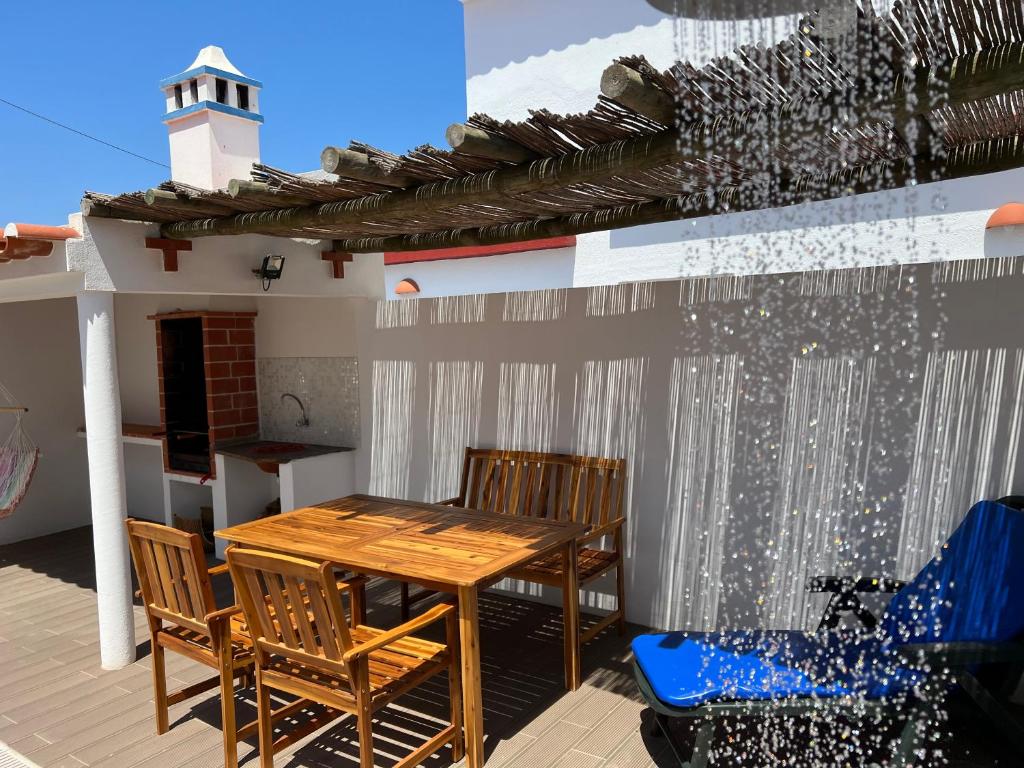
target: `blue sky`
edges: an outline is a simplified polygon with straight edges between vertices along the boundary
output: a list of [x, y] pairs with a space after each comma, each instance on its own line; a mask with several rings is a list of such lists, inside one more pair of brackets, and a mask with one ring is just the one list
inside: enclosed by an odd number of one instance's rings
[[[466, 118], [462, 10], [460, 0], [304, 0], [289, 3], [260, 0], [148, 2], [116, 0], [90, 4], [63, 0], [37, 0], [33, 3], [4, 3], [4, 60], [0, 67], [0, 97], [155, 160], [168, 163], [167, 131], [161, 120], [165, 104], [157, 82], [186, 68], [202, 46], [220, 44], [238, 70], [265, 83], [259, 100], [266, 119], [261, 136], [262, 162], [295, 171], [318, 167], [320, 150], [327, 144], [345, 145], [354, 138], [398, 153], [427, 142], [443, 146], [446, 125]], [[147, 188], [169, 178], [169, 170], [129, 157], [0, 104], [0, 226], [9, 221], [60, 224], [77, 207], [84, 189], [114, 193]]]

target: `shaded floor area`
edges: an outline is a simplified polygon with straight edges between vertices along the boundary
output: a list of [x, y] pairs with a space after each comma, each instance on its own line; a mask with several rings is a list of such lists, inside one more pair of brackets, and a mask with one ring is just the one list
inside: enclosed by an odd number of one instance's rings
[[[135, 607], [140, 660], [126, 669], [110, 673], [99, 668], [92, 548], [89, 529], [80, 530], [0, 547], [0, 740], [44, 768], [92, 766], [124, 768], [166, 766], [214, 768], [223, 764], [216, 692], [171, 707], [171, 731], [157, 738], [154, 731], [148, 641], [143, 611]], [[608, 631], [584, 649], [582, 689], [568, 694], [563, 688], [560, 610], [488, 593], [480, 599], [487, 768], [652, 768], [676, 765], [665, 742], [640, 733], [647, 713], [635, 690], [629, 665], [628, 640]], [[385, 710], [374, 723], [376, 764], [386, 768], [442, 727], [448, 708], [446, 680], [440, 676]], [[1005, 752], [999, 738], [969, 708], [953, 704], [949, 720], [938, 725], [939, 747], [956, 767], [1016, 766], [1021, 760]], [[359, 765], [355, 727], [346, 719], [335, 721], [276, 757], [276, 766], [292, 768]], [[743, 747], [742, 728], [723, 732], [713, 765], [824, 765], [798, 742], [768, 756], [760, 746]], [[376, 581], [369, 590], [369, 624], [385, 627], [398, 623], [398, 593], [393, 584]], [[169, 652], [167, 663], [171, 691], [209, 676], [208, 669]], [[254, 689], [237, 691], [239, 722], [254, 718]], [[257, 766], [255, 742], [241, 745], [242, 766]], [[230, 602], [230, 581], [217, 576], [218, 603]], [[429, 766], [450, 766], [447, 750], [425, 762]], [[847, 754], [840, 764], [853, 766], [857, 757]], [[839, 743], [825, 752], [843, 754]], [[298, 723], [315, 713], [297, 715]]]
[[[162, 766], [213, 767], [223, 765], [216, 691], [171, 707], [171, 731], [157, 738], [153, 722], [148, 634], [141, 606], [135, 611], [140, 660], [126, 669], [113, 672], [100, 670], [95, 612], [93, 557], [89, 528], [0, 547], [0, 740], [41, 766], [98, 766], [124, 768]], [[606, 766], [610, 768], [644, 768], [656, 766], [638, 731], [643, 704], [638, 699], [627, 662], [627, 640], [609, 632], [584, 650], [584, 687], [570, 694], [563, 689], [561, 611], [488, 593], [480, 599], [487, 766]], [[374, 725], [376, 763], [388, 767], [441, 727], [448, 708], [447, 683], [442, 675], [414, 691], [380, 715]], [[290, 768], [359, 765], [355, 728], [346, 720], [338, 720], [276, 757], [276, 765]], [[398, 623], [398, 590], [390, 583], [375, 581], [368, 592], [369, 624], [385, 627]], [[208, 677], [211, 671], [176, 654], [166, 654], [170, 691]], [[254, 718], [255, 690], [245, 688], [237, 693], [239, 722]], [[243, 765], [257, 766], [255, 742], [242, 744], [239, 755]], [[230, 603], [230, 579], [215, 577], [219, 605]], [[450, 766], [447, 749], [424, 765]]]

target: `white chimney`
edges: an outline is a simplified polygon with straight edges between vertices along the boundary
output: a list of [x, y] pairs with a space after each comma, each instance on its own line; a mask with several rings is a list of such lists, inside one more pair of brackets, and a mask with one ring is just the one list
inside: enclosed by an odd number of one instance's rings
[[167, 107], [164, 121], [168, 126], [172, 177], [174, 181], [209, 190], [225, 189], [232, 178], [249, 180], [252, 164], [260, 161], [259, 128], [264, 119], [259, 113], [258, 95], [263, 83], [243, 75], [228, 59], [220, 47], [208, 46], [201, 50], [193, 63], [182, 73], [161, 81], [160, 86], [166, 97]]

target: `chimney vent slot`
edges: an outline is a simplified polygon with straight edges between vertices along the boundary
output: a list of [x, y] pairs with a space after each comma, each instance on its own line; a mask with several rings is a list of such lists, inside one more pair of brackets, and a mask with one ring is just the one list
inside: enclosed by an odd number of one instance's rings
[[248, 86], [240, 84], [236, 84], [236, 88], [237, 104], [238, 108], [247, 111], [250, 109], [249, 98], [249, 90]]
[[196, 79], [192, 79], [189, 84], [189, 89], [191, 101], [192, 104], [195, 104], [199, 102], [198, 86], [198, 82]]
[[218, 77], [216, 80], [216, 102], [223, 104], [227, 104], [227, 81]]
[[183, 101], [183, 92], [181, 83], [174, 86], [174, 95], [175, 105], [177, 109], [181, 109], [184, 106]]

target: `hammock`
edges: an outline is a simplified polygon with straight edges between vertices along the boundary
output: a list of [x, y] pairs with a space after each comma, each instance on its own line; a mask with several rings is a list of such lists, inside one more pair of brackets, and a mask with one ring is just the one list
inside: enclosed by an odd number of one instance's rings
[[40, 452], [25, 430], [21, 420], [28, 409], [17, 405], [8, 390], [0, 383], [0, 396], [10, 404], [6, 406], [0, 405], [0, 413], [15, 414], [16, 422], [10, 434], [0, 448], [0, 520], [12, 514], [24, 498], [30, 484], [39, 459]]

